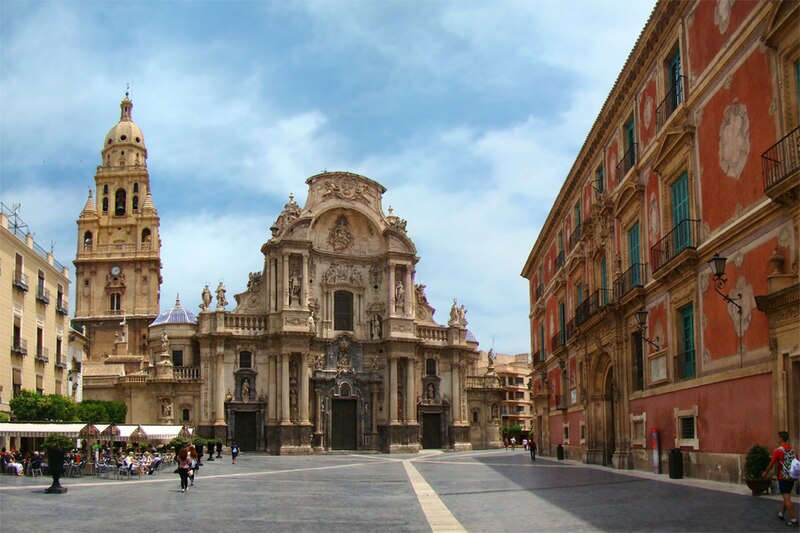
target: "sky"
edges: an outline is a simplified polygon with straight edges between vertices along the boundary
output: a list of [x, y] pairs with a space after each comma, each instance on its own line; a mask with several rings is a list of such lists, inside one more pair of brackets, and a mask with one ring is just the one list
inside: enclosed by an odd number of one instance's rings
[[414, 282], [424, 284], [438, 323], [446, 323], [453, 297], [466, 306], [469, 327], [484, 349], [504, 353], [530, 352], [528, 284], [519, 274], [565, 178], [655, 3], [649, 0], [513, 1], [320, 0], [316, 1], [47, 2], [2, 0], [0, 4], [0, 202], [21, 205], [20, 216], [30, 227], [37, 242], [73, 272], [70, 302], [74, 302], [74, 260], [77, 249], [77, 218], [92, 188], [105, 134], [119, 121], [119, 104], [129, 84], [135, 122], [144, 132], [152, 195], [159, 214], [162, 250], [161, 310], [171, 307], [179, 292], [182, 305], [197, 312], [203, 285], [224, 280], [229, 295], [245, 290], [249, 273], [263, 268], [261, 248], [291, 192], [302, 207], [307, 193], [306, 178], [325, 170], [355, 171], [386, 186], [382, 207], [405, 219], [420, 258]]

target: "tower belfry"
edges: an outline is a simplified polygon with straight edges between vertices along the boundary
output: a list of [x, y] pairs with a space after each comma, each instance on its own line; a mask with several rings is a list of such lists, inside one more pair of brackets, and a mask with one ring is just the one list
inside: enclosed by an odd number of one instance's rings
[[142, 131], [132, 120], [133, 104], [127, 93], [121, 102], [119, 122], [105, 135], [101, 152], [102, 160], [95, 174], [95, 190], [90, 189], [87, 201], [77, 220], [78, 230], [77, 254], [74, 262], [76, 269], [75, 323], [86, 327], [87, 335], [92, 341], [92, 359], [114, 354], [117, 348], [120, 322], [125, 321], [128, 329], [127, 352], [133, 354], [145, 352], [147, 326], [158, 316], [161, 273], [159, 219], [151, 194], [146, 160], [147, 152]]

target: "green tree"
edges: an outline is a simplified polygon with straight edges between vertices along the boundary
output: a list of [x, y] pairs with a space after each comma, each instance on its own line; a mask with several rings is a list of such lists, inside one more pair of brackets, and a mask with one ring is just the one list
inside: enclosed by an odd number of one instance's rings
[[30, 390], [22, 389], [18, 396], [10, 400], [9, 404], [15, 420], [24, 421], [32, 421], [43, 420], [44, 402], [44, 397]]
[[127, 406], [120, 402], [96, 400], [85, 400], [77, 405], [78, 411], [78, 418], [82, 421], [94, 423], [107, 423], [124, 424], [127, 412]]
[[75, 401], [67, 397], [56, 394], [52, 394], [43, 397], [41, 418], [42, 420], [71, 422], [72, 421], [78, 421], [77, 405]]

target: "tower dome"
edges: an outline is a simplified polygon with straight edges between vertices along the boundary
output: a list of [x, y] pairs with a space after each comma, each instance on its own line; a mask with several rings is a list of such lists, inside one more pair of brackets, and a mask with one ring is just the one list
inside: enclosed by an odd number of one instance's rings
[[183, 308], [180, 303], [179, 297], [178, 296], [174, 307], [159, 314], [157, 318], [149, 326], [155, 326], [161, 324], [190, 324], [197, 325], [197, 320], [196, 315], [187, 309]]
[[121, 112], [119, 122], [105, 134], [102, 152], [104, 166], [145, 165], [147, 154], [143, 134], [140, 128], [132, 119], [132, 110], [133, 104], [126, 91], [125, 97], [120, 104]]

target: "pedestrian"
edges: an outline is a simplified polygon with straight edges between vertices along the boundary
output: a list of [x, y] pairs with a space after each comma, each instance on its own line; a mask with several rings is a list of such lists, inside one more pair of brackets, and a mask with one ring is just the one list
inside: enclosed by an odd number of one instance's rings
[[504, 448], [507, 450], [509, 446], [509, 441], [508, 437], [505, 437], [503, 441], [504, 445]]
[[239, 453], [239, 448], [237, 443], [233, 441], [231, 448], [232, 464], [235, 464], [236, 458], [238, 457]]
[[196, 470], [198, 469], [200, 465], [198, 452], [195, 445], [191, 445], [189, 448], [190, 463], [189, 478], [191, 486], [195, 485], [194, 484]]
[[514, 451], [516, 446], [516, 438], [512, 436], [510, 440], [511, 443], [512, 451]]
[[176, 470], [180, 477], [181, 491], [185, 493], [188, 489], [188, 483], [189, 471], [191, 467], [191, 460], [188, 447], [183, 447], [178, 454], [178, 467]]
[[778, 519], [783, 521], [787, 514], [789, 519], [786, 524], [792, 527], [798, 527], [798, 519], [793, 507], [791, 499], [791, 494], [795, 481], [789, 474], [792, 461], [796, 456], [796, 452], [789, 443], [789, 433], [781, 430], [778, 434], [778, 439], [779, 445], [774, 452], [770, 464], [764, 472], [762, 477], [767, 477], [771, 470], [775, 467], [780, 492], [783, 498], [781, 509], [777, 514]]
[[528, 448], [528, 440], [527, 438], [523, 438], [522, 442], [524, 450], [527, 450]]
[[535, 441], [536, 440], [531, 439], [529, 442], [529, 450], [532, 462], [536, 460], [536, 458], [537, 445]]

